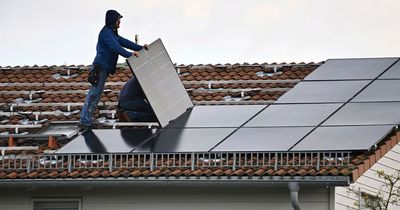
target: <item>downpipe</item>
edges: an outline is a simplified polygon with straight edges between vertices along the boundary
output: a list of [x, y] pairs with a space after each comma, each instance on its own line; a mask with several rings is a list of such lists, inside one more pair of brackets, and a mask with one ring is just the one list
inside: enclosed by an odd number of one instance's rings
[[298, 182], [290, 182], [289, 181], [288, 186], [290, 193], [290, 198], [291, 204], [294, 210], [301, 210], [300, 205], [299, 207], [298, 193], [300, 189]]

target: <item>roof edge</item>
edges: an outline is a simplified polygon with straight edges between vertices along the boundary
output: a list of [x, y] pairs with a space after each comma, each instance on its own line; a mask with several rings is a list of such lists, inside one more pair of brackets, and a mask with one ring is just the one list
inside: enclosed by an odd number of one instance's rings
[[356, 182], [359, 177], [360, 177], [367, 171], [376, 163], [390, 151], [394, 147], [398, 144], [400, 143], [400, 131], [396, 130], [393, 134], [388, 136], [386, 141], [384, 140], [382, 141], [380, 146], [374, 151], [370, 154], [368, 158], [366, 159], [361, 163], [354, 169], [352, 171], [352, 182]]
[[6, 179], [0, 180], [0, 188], [6, 187], [43, 186], [49, 187], [72, 186], [82, 186], [83, 183], [86, 186], [136, 186], [169, 186], [173, 185], [186, 186], [228, 186], [243, 187], [250, 186], [254, 187], [258, 186], [262, 187], [271, 186], [287, 186], [288, 183], [292, 182], [296, 182], [302, 185], [325, 186], [348, 186], [350, 183], [350, 176], [267, 176], [252, 178], [254, 177], [230, 177], [226, 176], [214, 177], [215, 176], [207, 177], [181, 177], [127, 177], [105, 178], [80, 178], [74, 179], [70, 178], [66, 179]]

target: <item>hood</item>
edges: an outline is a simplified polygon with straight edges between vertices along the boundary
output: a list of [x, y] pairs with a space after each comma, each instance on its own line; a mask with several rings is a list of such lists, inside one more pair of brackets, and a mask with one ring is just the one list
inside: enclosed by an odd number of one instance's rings
[[115, 28], [115, 24], [118, 19], [118, 18], [122, 18], [122, 14], [121, 16], [117, 11], [113, 10], [109, 10], [106, 12], [105, 25], [110, 27], [114, 29]]

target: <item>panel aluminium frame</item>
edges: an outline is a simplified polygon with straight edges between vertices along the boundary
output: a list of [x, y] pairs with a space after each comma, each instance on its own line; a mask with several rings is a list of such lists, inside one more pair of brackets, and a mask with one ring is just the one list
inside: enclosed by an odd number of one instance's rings
[[388, 68], [396, 62], [399, 58], [357, 58], [353, 59], [329, 59], [322, 65], [304, 79], [305, 80], [352, 80], [356, 79], [371, 80], [377, 77]]
[[292, 89], [280, 97], [274, 104], [295, 103], [343, 103], [348, 101], [353, 97], [369, 83], [369, 81], [311, 81], [307, 82], [301, 82]]
[[170, 121], [175, 119], [188, 109], [194, 106], [182, 83], [165, 48], [160, 38], [149, 45], [148, 50], [142, 49], [139, 53], [139, 57], [132, 56], [126, 60], [128, 64], [143, 90], [161, 126], [164, 127], [169, 124]]
[[286, 151], [290, 149], [293, 145], [301, 139], [315, 127], [270, 127], [266, 128], [260, 127], [258, 128], [240, 128], [234, 133], [217, 146], [211, 150], [214, 152], [220, 152], [224, 151], [235, 152], [257, 152]]
[[83, 133], [68, 143], [63, 147], [56, 151], [57, 154], [64, 153], [96, 153], [129, 152], [143, 143], [153, 135], [157, 132], [157, 129], [135, 128], [125, 128], [116, 130], [114, 129], [108, 129], [90, 130]]
[[359, 94], [353, 99], [352, 98], [351, 102], [374, 102], [395, 101], [400, 101], [400, 80], [394, 80], [390, 79], [392, 80], [375, 80]]
[[400, 79], [400, 63], [399, 61], [388, 70], [377, 79]]
[[289, 151], [347, 151], [351, 150], [355, 151], [360, 150], [368, 150], [387, 136], [393, 129], [393, 125], [377, 125], [373, 126], [343, 126], [323, 127], [319, 127], [295, 146]]
[[168, 125], [168, 128], [186, 128], [193, 127], [191, 128], [202, 127], [239, 127], [258, 113], [266, 107], [266, 105], [229, 105], [215, 106], [209, 105], [211, 106], [195, 106], [191, 109], [186, 112]]
[[316, 126], [318, 125], [339, 108], [343, 104], [340, 103], [336, 104], [273, 104], [269, 106], [242, 127], [259, 127], [282, 126]]
[[169, 129], [163, 128], [163, 129], [139, 147], [132, 151], [133, 153], [140, 152], [170, 153], [181, 152], [206, 152], [210, 150], [218, 143], [224, 139], [233, 132], [237, 128], [179, 128]]
[[348, 103], [328, 119], [322, 124], [323, 126], [342, 125], [398, 125], [400, 122], [400, 102], [372, 102], [370, 103]]

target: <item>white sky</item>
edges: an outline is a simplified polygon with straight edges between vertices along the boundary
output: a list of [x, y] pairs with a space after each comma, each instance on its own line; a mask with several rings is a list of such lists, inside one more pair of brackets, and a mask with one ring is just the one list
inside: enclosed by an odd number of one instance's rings
[[[361, 57], [381, 57], [400, 56], [400, 1], [396, 0], [191, 0], [116, 0], [112, 1], [100, 0], [94, 1], [66, 0], [0, 0], [0, 66], [33, 65], [91, 64], [94, 58], [98, 32], [103, 27], [106, 9], [115, 9], [124, 16], [119, 33], [126, 38], [134, 40], [134, 34], [139, 34], [139, 44], [150, 43], [158, 38], [162, 39], [173, 61], [179, 64], [237, 63], [250, 62], [317, 62], [332, 58]], [[125, 62], [121, 56], [119, 62]]]

